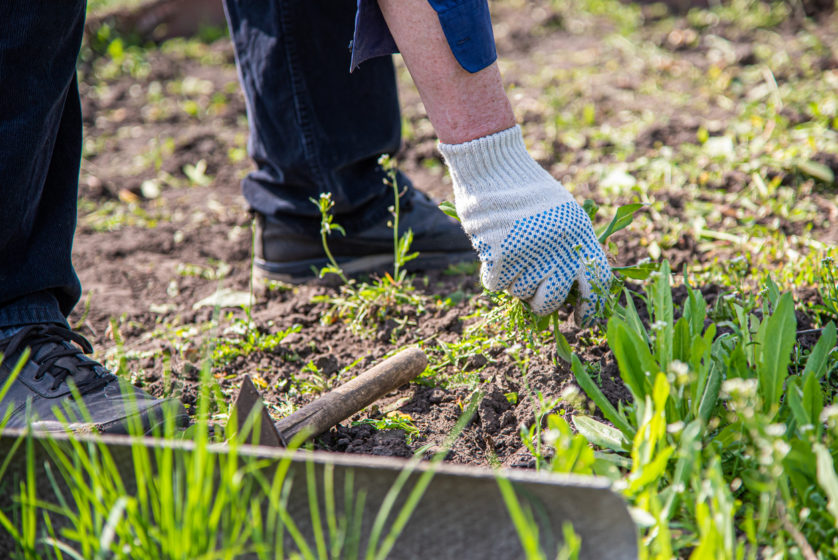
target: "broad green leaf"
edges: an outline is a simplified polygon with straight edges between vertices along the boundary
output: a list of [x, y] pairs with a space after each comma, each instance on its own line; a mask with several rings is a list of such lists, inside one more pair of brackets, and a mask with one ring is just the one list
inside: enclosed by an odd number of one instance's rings
[[715, 362], [711, 364], [706, 384], [704, 386], [698, 409], [698, 417], [704, 426], [708, 424], [716, 407], [723, 379], [723, 372]]
[[660, 263], [656, 262], [647, 262], [629, 266], [617, 267], [613, 267], [612, 271], [631, 279], [638, 280], [646, 280], [654, 272], [658, 271], [660, 268]]
[[575, 415], [572, 420], [579, 433], [586, 437], [588, 441], [600, 447], [610, 449], [616, 451], [624, 451], [629, 449], [630, 444], [621, 431], [596, 420], [590, 417], [581, 415]]
[[824, 397], [819, 380], [816, 375], [810, 374], [803, 378], [802, 397], [802, 402], [804, 409], [808, 415], [810, 424], [814, 426], [820, 426], [820, 416], [824, 406]]
[[444, 201], [439, 204], [440, 211], [441, 210], [447, 215], [457, 220], [458, 222], [461, 221], [458, 215], [455, 205], [449, 201]]
[[704, 321], [706, 317], [707, 304], [701, 292], [692, 288], [688, 283], [687, 285], [688, 297], [684, 306], [683, 317], [689, 321], [690, 325], [690, 330], [693, 335], [700, 335], [704, 329]]
[[800, 378], [794, 377], [788, 380], [786, 388], [786, 394], [785, 401], [788, 405], [796, 422], [800, 426], [812, 424], [810, 416], [803, 401], [801, 382]]
[[650, 395], [652, 391], [650, 376], [654, 376], [660, 369], [653, 357], [646, 342], [623, 321], [616, 317], [612, 317], [608, 324], [607, 331], [607, 340], [617, 360], [622, 379], [633, 395], [635, 403], [641, 402], [645, 396]]
[[635, 434], [635, 429], [631, 426], [626, 417], [615, 409], [589, 375], [576, 354], [572, 355], [572, 369], [576, 378], [577, 382], [586, 394], [600, 410], [605, 418], [612, 422], [616, 428], [620, 430], [628, 440], [632, 440]]
[[646, 344], [649, 344], [648, 334], [639, 316], [634, 303], [633, 297], [628, 289], [624, 289], [624, 294], [626, 298], [625, 316], [624, 319], [634, 332], [641, 336]]
[[810, 442], [798, 439], [793, 439], [788, 442], [790, 445], [790, 449], [783, 459], [784, 474], [788, 476], [793, 486], [797, 491], [799, 496], [803, 496], [810, 492], [813, 486], [817, 481], [817, 461]]
[[572, 349], [565, 337], [560, 331], [558, 321], [559, 321], [557, 312], [551, 315], [555, 346], [556, 352], [559, 358], [570, 364], [572, 360]]
[[662, 370], [666, 371], [672, 359], [673, 332], [674, 328], [673, 315], [673, 306], [670, 282], [671, 273], [668, 261], [664, 261], [656, 281], [649, 287], [650, 297], [652, 301], [654, 321], [653, 326], [655, 333], [655, 355]]
[[[631, 469], [631, 460], [623, 455], [619, 455], [614, 453], [602, 451], [595, 451], [594, 454], [596, 459], [618, 466], [625, 469]], [[622, 474], [620, 472], [620, 478], [622, 478]]]
[[641, 490], [648, 484], [658, 481], [663, 478], [667, 465], [675, 449], [672, 445], [667, 447], [657, 452], [652, 461], [643, 465], [639, 471], [639, 475], [634, 478], [630, 483], [626, 491], [627, 495], [634, 495]]
[[802, 375], [805, 379], [807, 375], [812, 375], [819, 380], [825, 374], [828, 363], [828, 359], [829, 355], [836, 346], [836, 340], [838, 337], [836, 334], [836, 325], [831, 322], [824, 327], [820, 338], [810, 353], [804, 370]]
[[[692, 342], [690, 332], [690, 326], [686, 317], [682, 316], [676, 323], [674, 328], [672, 358], [685, 363], [690, 363]], [[701, 337], [696, 338], [700, 340]]]
[[742, 445], [744, 434], [744, 428], [740, 420], [724, 427], [713, 439], [714, 444], [719, 444], [722, 450], [729, 451]]
[[689, 400], [694, 417], [698, 416], [698, 408], [701, 394], [703, 393], [709, 373], [710, 368], [713, 362], [710, 356], [710, 347], [702, 337], [694, 337], [691, 341], [690, 351], [688, 363], [692, 374], [689, 386], [689, 392], [687, 396]]
[[548, 429], [559, 434], [553, 445], [555, 453], [550, 465], [550, 471], [560, 473], [585, 474], [593, 474], [593, 467], [596, 461], [594, 451], [583, 433], [574, 434], [566, 420], [557, 414], [552, 414], [547, 417]]
[[716, 364], [721, 364], [722, 362], [712, 357], [712, 352], [716, 329], [716, 325], [712, 322], [708, 327], [703, 336], [699, 333], [693, 335], [691, 342], [689, 364], [694, 376], [690, 386], [690, 396], [691, 408], [695, 417], [699, 416], [699, 409], [701, 402], [701, 397], [705, 390], [710, 372], [711, 368]]
[[817, 476], [818, 482], [825, 492], [828, 500], [827, 509], [832, 516], [835, 523], [838, 523], [838, 477], [836, 474], [832, 457], [826, 447], [819, 443], [814, 444], [814, 450], [817, 460]]
[[608, 225], [597, 233], [598, 239], [600, 243], [604, 243], [612, 234], [628, 226], [632, 223], [634, 214], [640, 209], [647, 205], [643, 203], [635, 203], [622, 206], [617, 209], [614, 217]]
[[750, 468], [741, 472], [741, 478], [746, 488], [756, 494], [768, 493], [773, 490], [772, 483], [768, 481], [764, 475], [754, 468]]
[[773, 314], [760, 325], [756, 339], [758, 346], [756, 350], [757, 362], [758, 391], [763, 400], [764, 411], [775, 410], [779, 407], [784, 382], [788, 374], [788, 367], [791, 356], [791, 351], [796, 339], [796, 318], [794, 312], [794, 303], [790, 293], [786, 293], [781, 297]]
[[744, 344], [741, 340], [730, 352], [723, 351], [724, 345], [721, 339], [717, 339], [713, 346], [713, 351], [714, 359], [720, 358], [724, 360], [725, 365], [727, 372], [727, 378], [739, 377], [742, 378], [750, 378], [754, 377], [752, 371], [748, 365], [746, 353], [744, 349]]

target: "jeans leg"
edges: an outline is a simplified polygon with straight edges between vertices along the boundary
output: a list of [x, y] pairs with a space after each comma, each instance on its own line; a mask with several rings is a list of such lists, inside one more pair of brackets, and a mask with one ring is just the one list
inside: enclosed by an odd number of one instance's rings
[[[250, 127], [249, 151], [258, 168], [243, 181], [243, 193], [252, 209], [307, 229], [319, 223], [318, 209], [308, 200], [327, 192], [332, 193], [338, 222], [350, 231], [364, 229], [387, 215], [387, 207], [392, 204], [392, 194], [382, 182], [383, 175], [376, 162], [380, 154], [394, 152], [399, 148], [401, 125], [394, 68], [390, 57], [370, 60], [350, 75], [350, 44], [353, 34], [356, 3], [348, 0], [225, 0], [225, 7], [235, 48], [239, 75], [245, 94]], [[408, 185], [407, 179], [403, 177], [399, 183]]]
[[65, 318], [80, 297], [80, 285], [71, 262], [72, 243], [75, 227], [79, 168], [81, 153], [82, 123], [75, 66], [81, 42], [85, 11], [85, 0], [4, 0], [0, 5], [0, 80], [3, 89], [0, 107], [0, 261], [0, 329], [37, 322], [65, 322]]

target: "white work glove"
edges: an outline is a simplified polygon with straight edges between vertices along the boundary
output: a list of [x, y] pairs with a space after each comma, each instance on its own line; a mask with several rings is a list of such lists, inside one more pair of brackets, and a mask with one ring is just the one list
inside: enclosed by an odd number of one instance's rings
[[527, 152], [519, 125], [500, 132], [460, 144], [440, 144], [439, 149], [446, 161], [453, 181], [456, 208], [464, 229], [470, 237], [482, 263], [481, 280], [487, 290], [504, 290], [527, 302], [536, 314], [545, 315], [557, 310], [568, 296], [574, 281], [578, 283], [580, 297], [575, 312], [576, 323], [582, 327], [589, 324], [602, 304], [602, 295], [608, 292], [612, 278], [609, 264], [594, 232], [590, 219], [568, 191], [535, 161]]

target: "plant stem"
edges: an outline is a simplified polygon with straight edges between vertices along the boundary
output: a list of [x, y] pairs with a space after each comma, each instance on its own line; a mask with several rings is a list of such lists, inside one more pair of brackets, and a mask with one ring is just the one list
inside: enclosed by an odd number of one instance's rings
[[346, 276], [341, 268], [336, 261], [329, 248], [327, 240], [327, 231], [323, 228], [321, 228], [321, 239], [322, 245], [329, 261], [331, 265], [340, 277], [344, 284], [350, 284], [349, 280]]
[[396, 173], [394, 169], [390, 169], [387, 171], [394, 193], [394, 199], [395, 197], [394, 208], [393, 232], [394, 240], [394, 281], [399, 282], [400, 257], [399, 252], [399, 225], [400, 203], [400, 199], [398, 186], [396, 178]]

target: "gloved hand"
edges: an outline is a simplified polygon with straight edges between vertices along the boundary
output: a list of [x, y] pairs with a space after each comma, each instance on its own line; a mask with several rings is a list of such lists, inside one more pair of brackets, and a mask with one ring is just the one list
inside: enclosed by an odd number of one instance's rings
[[579, 326], [588, 325], [603, 302], [599, 293], [608, 293], [612, 276], [607, 259], [596, 237], [590, 219], [571, 194], [527, 153], [519, 125], [509, 129], [465, 143], [452, 145], [440, 144], [439, 149], [445, 158], [453, 181], [456, 208], [464, 229], [469, 235], [482, 263], [481, 279], [487, 290], [504, 290], [528, 303], [536, 314], [545, 315], [555, 311], [565, 301], [574, 282], [578, 283], [580, 298], [575, 311], [575, 320]]

